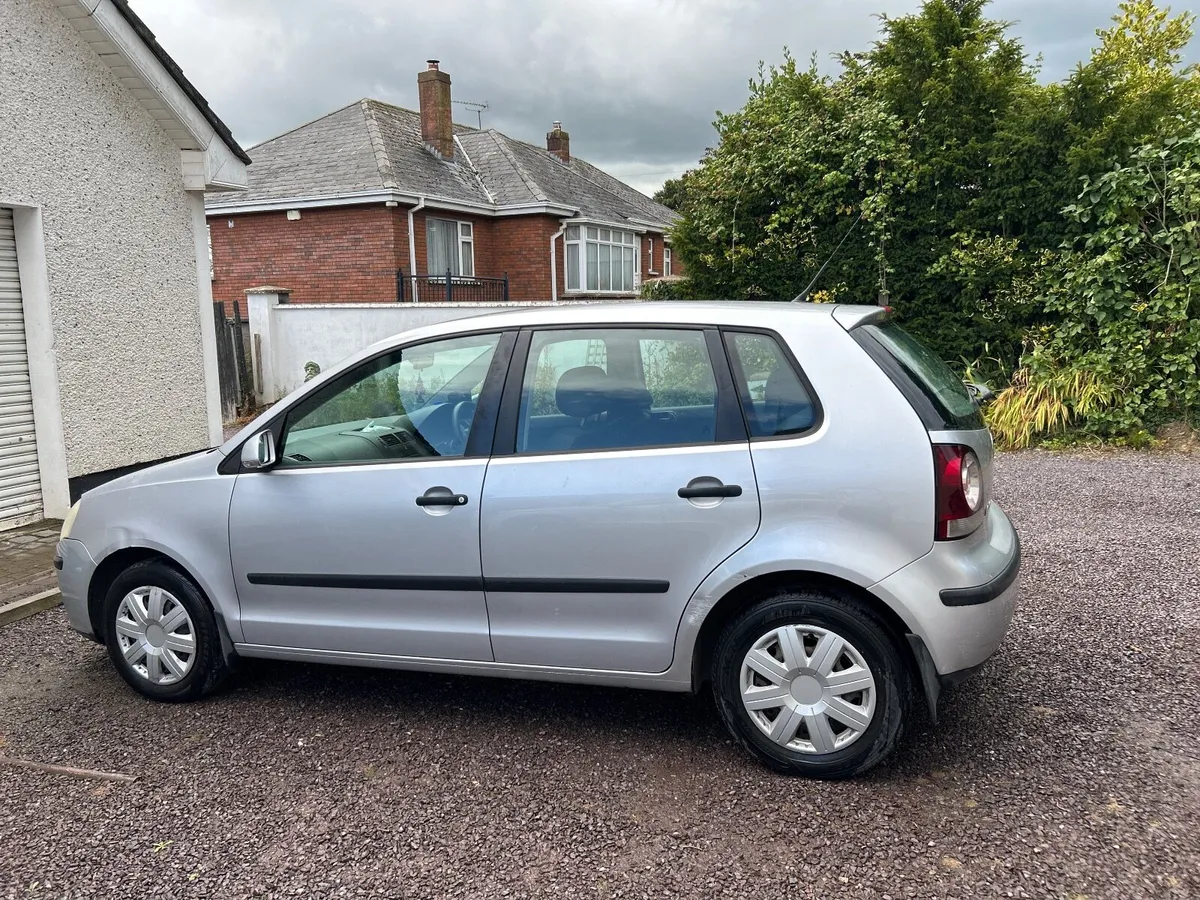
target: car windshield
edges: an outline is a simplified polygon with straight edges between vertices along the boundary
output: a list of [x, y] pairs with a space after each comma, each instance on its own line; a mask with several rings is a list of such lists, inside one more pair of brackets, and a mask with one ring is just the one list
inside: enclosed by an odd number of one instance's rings
[[489, 344], [485, 346], [470, 346], [441, 349], [423, 356], [420, 347], [406, 352], [396, 374], [397, 388], [403, 411], [410, 414], [426, 406], [440, 404], [467, 394], [473, 400], [486, 374], [493, 347]]

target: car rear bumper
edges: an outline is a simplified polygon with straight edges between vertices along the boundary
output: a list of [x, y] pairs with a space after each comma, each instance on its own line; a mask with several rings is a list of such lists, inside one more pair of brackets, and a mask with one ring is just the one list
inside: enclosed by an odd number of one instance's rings
[[956, 541], [937, 542], [929, 553], [875, 585], [870, 589], [899, 613], [927, 650], [939, 678], [958, 679], [959, 673], [977, 668], [998, 649], [1012, 620], [1019, 588], [1020, 542], [1011, 521], [997, 504], [991, 503], [983, 526], [970, 536]]
[[76, 631], [94, 640], [98, 640], [91, 623], [88, 607], [88, 586], [97, 565], [82, 542], [65, 538], [57, 544], [55, 564], [58, 569], [58, 579], [64, 607], [71, 625]]

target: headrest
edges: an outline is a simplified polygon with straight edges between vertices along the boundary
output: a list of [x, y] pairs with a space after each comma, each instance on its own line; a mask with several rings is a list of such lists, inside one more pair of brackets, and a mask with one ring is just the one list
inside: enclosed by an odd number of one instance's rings
[[628, 414], [648, 411], [652, 405], [652, 396], [648, 390], [639, 384], [628, 382], [618, 382], [610, 378], [605, 392], [608, 402], [606, 409], [610, 414]]
[[581, 419], [600, 414], [608, 408], [607, 385], [607, 376], [604, 370], [597, 366], [582, 366], [567, 370], [559, 378], [556, 386], [555, 403], [560, 412], [568, 417]]

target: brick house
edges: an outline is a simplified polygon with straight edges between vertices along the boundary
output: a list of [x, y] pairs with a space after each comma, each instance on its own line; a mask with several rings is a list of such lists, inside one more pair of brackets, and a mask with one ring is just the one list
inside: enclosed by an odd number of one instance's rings
[[570, 153], [569, 135], [556, 121], [543, 149], [490, 130], [452, 123], [450, 77], [432, 60], [418, 78], [420, 113], [366, 98], [254, 147], [248, 190], [238, 195], [212, 194], [205, 203], [212, 248], [214, 297], [230, 306], [250, 288], [268, 283], [288, 289], [291, 302], [534, 301], [635, 296], [642, 281], [681, 272], [671, 257], [668, 231], [678, 217], [674, 212]]

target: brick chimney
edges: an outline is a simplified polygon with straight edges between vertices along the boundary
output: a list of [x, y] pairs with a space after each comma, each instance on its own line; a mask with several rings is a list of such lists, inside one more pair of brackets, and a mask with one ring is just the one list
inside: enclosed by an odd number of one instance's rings
[[547, 150], [564, 162], [570, 162], [569, 134], [562, 129], [561, 122], [555, 120], [551, 131], [546, 134]]
[[454, 158], [454, 138], [451, 99], [451, 80], [448, 74], [439, 70], [439, 61], [430, 59], [426, 70], [417, 74], [422, 137], [425, 143], [440, 157], [447, 160]]

